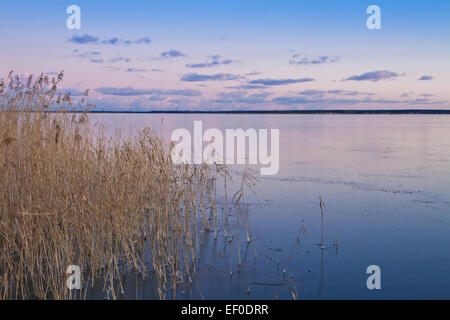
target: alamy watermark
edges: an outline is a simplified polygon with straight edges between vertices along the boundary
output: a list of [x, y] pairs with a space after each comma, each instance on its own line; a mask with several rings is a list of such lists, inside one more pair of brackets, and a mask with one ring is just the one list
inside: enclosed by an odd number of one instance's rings
[[[203, 125], [202, 121], [194, 121], [194, 129], [192, 138], [190, 131], [182, 128], [174, 130], [171, 135], [171, 139], [175, 144], [171, 151], [171, 157], [174, 164], [211, 164], [215, 163], [231, 165], [235, 164], [242, 165], [248, 164], [253, 165], [260, 165], [260, 175], [274, 175], [278, 173], [279, 167], [279, 129], [270, 129], [270, 142], [269, 139], [269, 133], [267, 129], [261, 129], [257, 130], [252, 128], [245, 130], [241, 128], [237, 129], [225, 129], [225, 136], [221, 130], [214, 128], [210, 128], [203, 132]], [[204, 142], [208, 143], [204, 148]], [[269, 141], [270, 143], [270, 154], [269, 151]]]
[[379, 266], [377, 265], [371, 265], [367, 267], [366, 272], [368, 274], [370, 274], [366, 282], [367, 287], [370, 291], [375, 289], [380, 290], [381, 288], [381, 270]]
[[72, 30], [77, 29], [77, 30], [81, 29], [81, 10], [79, 6], [75, 5], [71, 5], [67, 7], [66, 12], [66, 13], [71, 15], [66, 19], [66, 25], [69, 30]]
[[[77, 30], [81, 29], [81, 8], [77, 5], [74, 4], [67, 7], [66, 12], [69, 16], [66, 21], [66, 25], [69, 30]], [[366, 25], [369, 30], [381, 29], [381, 8], [377, 5], [369, 5], [366, 10], [366, 13], [370, 15], [366, 21]]]
[[66, 281], [66, 285], [69, 290], [74, 290], [72, 289], [80, 290], [81, 288], [81, 269], [79, 266], [75, 265], [70, 265], [66, 270], [66, 272], [69, 276]]
[[367, 7], [366, 13], [371, 15], [367, 18], [366, 25], [369, 30], [380, 29], [381, 29], [381, 10], [379, 6], [375, 5], [371, 5]]

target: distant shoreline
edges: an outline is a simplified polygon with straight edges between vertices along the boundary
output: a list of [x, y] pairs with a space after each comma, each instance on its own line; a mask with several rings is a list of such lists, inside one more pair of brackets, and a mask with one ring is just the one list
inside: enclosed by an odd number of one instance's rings
[[[104, 114], [281, 114], [279, 115], [287, 114], [310, 115], [409, 115], [450, 115], [450, 110], [438, 109], [433, 109], [429, 110], [425, 109], [405, 109], [403, 110], [254, 110], [229, 110], [207, 111], [203, 110], [195, 111], [183, 110], [185, 111], [163, 110], [137, 111], [132, 111], [92, 110], [88, 111], [74, 110], [66, 110], [67, 113], [79, 113]], [[62, 111], [51, 111], [47, 110], [42, 112], [49, 113], [59, 113]], [[38, 112], [36, 111], [26, 111], [29, 112]], [[4, 112], [1, 109], [0, 112]]]
[[[312, 115], [317, 114], [322, 115], [347, 115], [351, 114], [362, 115], [378, 115], [385, 114], [400, 115], [415, 114], [419, 115], [434, 114], [439, 114], [450, 115], [450, 110], [444, 110], [408, 109], [403, 110], [268, 110], [248, 111], [244, 110], [222, 111], [175, 111], [171, 110], [153, 111], [102, 111], [96, 110], [88, 111], [88, 113], [107, 113], [112, 114], [116, 113], [123, 114], [287, 114]], [[78, 113], [83, 111], [70, 111], [73, 112]]]

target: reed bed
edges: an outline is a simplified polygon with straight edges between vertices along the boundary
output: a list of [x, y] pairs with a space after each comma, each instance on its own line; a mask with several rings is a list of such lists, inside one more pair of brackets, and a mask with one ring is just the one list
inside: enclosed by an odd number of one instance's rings
[[[158, 298], [176, 297], [177, 284], [195, 281], [195, 262], [199, 257], [198, 233], [210, 232], [230, 236], [229, 210], [227, 201], [225, 211], [218, 210], [217, 200], [218, 181], [231, 179], [226, 167], [219, 165], [173, 165], [170, 156], [171, 145], [153, 134], [150, 129], [141, 130], [134, 136], [119, 140], [108, 138], [103, 134], [91, 130], [86, 113], [69, 113], [74, 108], [87, 110], [92, 107], [87, 101], [88, 92], [76, 102], [68, 94], [59, 96], [57, 88], [63, 80], [63, 73], [53, 78], [43, 75], [23, 79], [12, 74], [0, 82], [0, 299], [62, 299], [85, 298], [89, 287], [100, 278], [112, 299], [118, 298], [123, 290], [120, 274], [132, 271], [145, 277], [154, 272]], [[71, 264], [82, 268], [82, 290], [68, 290], [66, 286], [68, 275], [66, 271]], [[241, 189], [230, 206], [243, 211]], [[240, 219], [245, 223], [246, 239], [250, 242], [246, 219]]]

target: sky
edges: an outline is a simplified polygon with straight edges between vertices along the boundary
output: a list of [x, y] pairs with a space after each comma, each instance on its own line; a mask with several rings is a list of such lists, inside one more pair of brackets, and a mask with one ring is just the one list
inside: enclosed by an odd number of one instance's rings
[[[23, 0], [0, 2], [0, 28], [3, 32], [0, 50], [0, 77], [4, 78], [11, 70], [20, 75], [47, 73], [53, 75], [64, 70], [64, 91], [76, 96], [90, 88], [89, 100], [96, 105], [97, 110], [275, 110], [369, 109], [450, 109], [450, 0], [421, 1], [362, 1], [358, 0], [334, 1], [328, 0], [306, 1], [297, 0], [259, 1], [248, 0], [206, 1], [193, 0], [107, 1], [102, 0], [40, 1]], [[366, 22], [371, 15], [365, 12], [370, 4], [380, 7], [381, 29], [368, 29]], [[77, 5], [81, 11], [80, 29], [68, 29], [66, 22], [70, 15], [66, 11], [70, 5]]]

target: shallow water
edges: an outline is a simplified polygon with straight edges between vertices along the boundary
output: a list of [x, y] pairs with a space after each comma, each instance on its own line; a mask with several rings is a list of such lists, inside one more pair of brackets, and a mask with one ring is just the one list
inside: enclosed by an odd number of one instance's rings
[[[260, 176], [255, 189], [256, 196], [248, 195], [247, 200], [251, 206], [252, 245], [239, 247], [245, 264], [238, 273], [235, 257], [218, 254], [227, 245], [224, 239], [204, 241], [197, 280], [190, 286], [180, 287], [176, 298], [211, 299], [292, 299], [291, 291], [297, 291], [298, 299], [450, 299], [450, 293], [450, 166], [450, 116], [438, 115], [220, 115], [150, 114], [91, 114], [91, 123], [104, 126], [109, 133], [120, 129], [125, 136], [147, 126], [168, 139], [175, 128], [186, 128], [192, 132], [194, 120], [203, 120], [203, 128], [233, 129], [237, 128], [280, 129], [280, 169], [276, 176]], [[126, 275], [126, 298], [154, 299], [151, 281], [139, 281], [132, 275]], [[381, 290], [368, 290], [366, 284], [366, 268], [373, 264], [381, 267]], [[319, 195], [325, 203], [325, 230], [326, 250], [318, 246], [321, 234]], [[297, 236], [303, 225], [308, 233], [301, 235], [300, 247], [295, 246]], [[235, 172], [243, 171], [243, 167], [232, 166]], [[103, 294], [91, 293], [95, 298]]]

